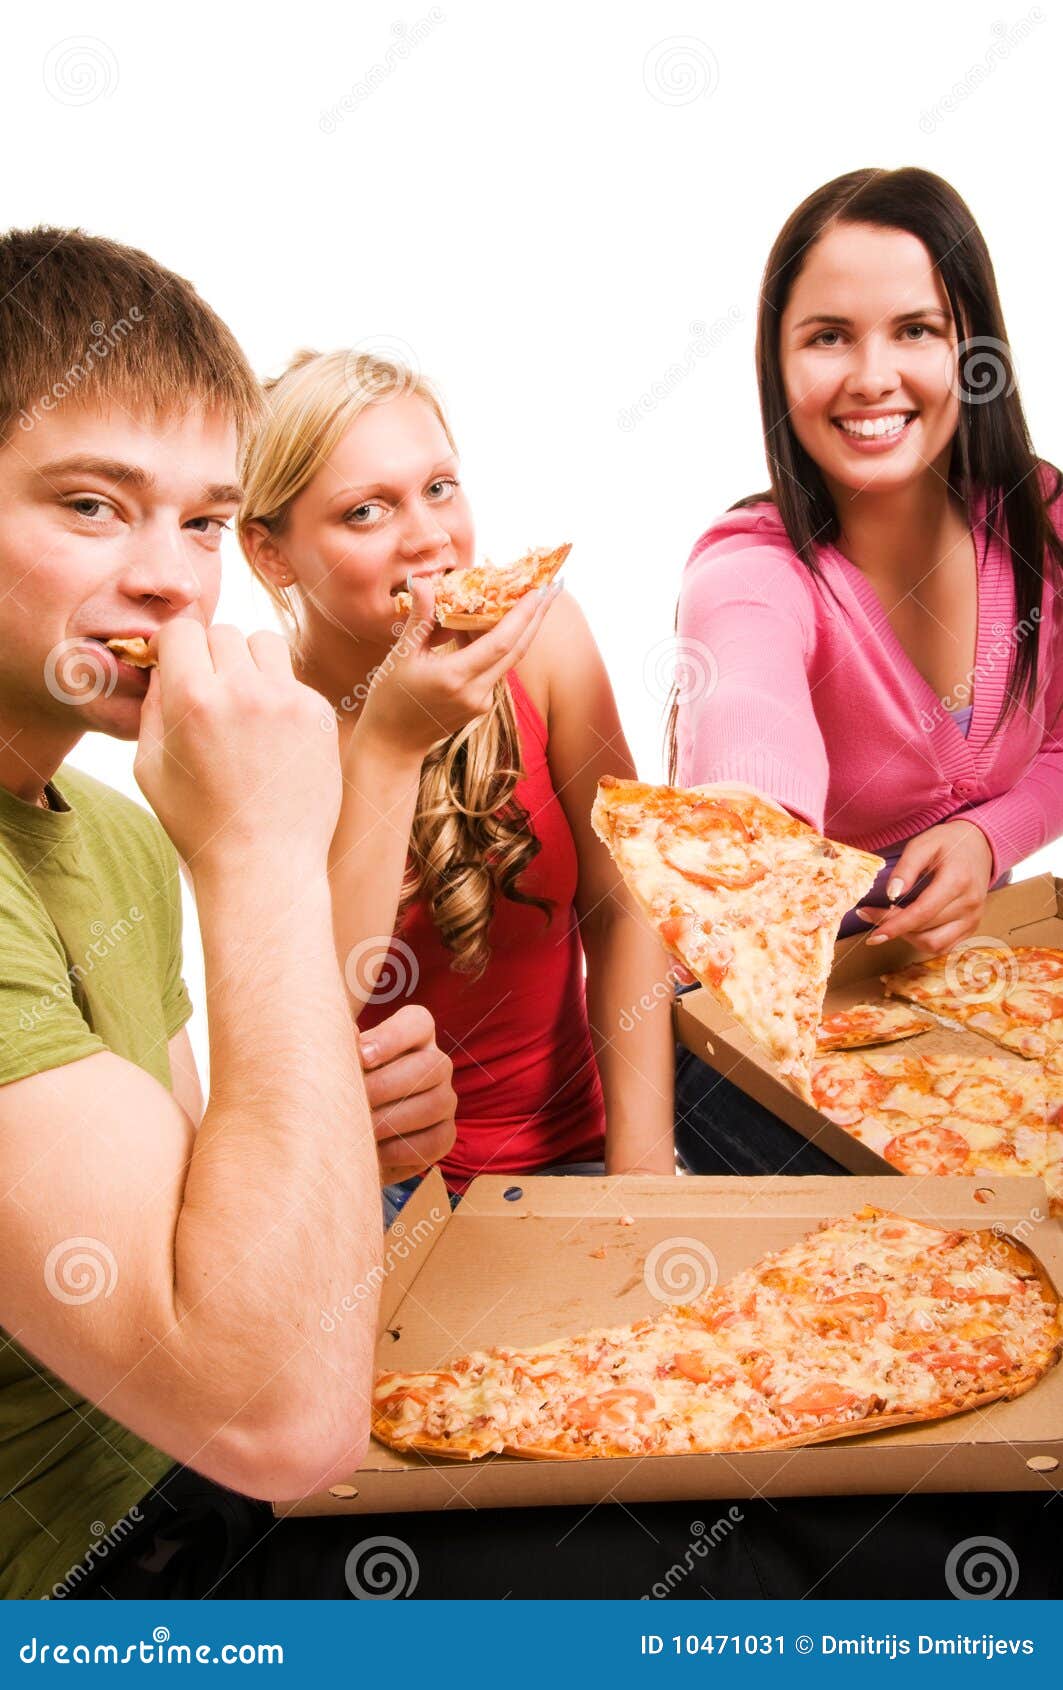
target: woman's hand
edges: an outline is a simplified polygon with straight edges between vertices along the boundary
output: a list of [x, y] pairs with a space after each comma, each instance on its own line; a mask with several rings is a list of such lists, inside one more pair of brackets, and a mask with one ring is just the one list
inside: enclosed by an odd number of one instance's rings
[[457, 1099], [452, 1086], [452, 1062], [437, 1046], [434, 1019], [426, 1008], [408, 1003], [360, 1037], [366, 1091], [372, 1115], [382, 1185], [424, 1173], [447, 1154], [454, 1142]]
[[412, 610], [399, 638], [374, 675], [356, 731], [400, 756], [421, 760], [435, 743], [450, 737], [490, 709], [496, 683], [524, 656], [558, 587], [527, 594], [491, 629], [475, 637], [441, 631], [434, 618], [434, 588], [428, 576], [412, 580]]
[[870, 946], [903, 935], [918, 949], [931, 955], [941, 954], [978, 929], [992, 877], [993, 859], [988, 841], [976, 824], [959, 819], [929, 828], [908, 843], [896, 865], [886, 892], [894, 900], [929, 875], [929, 883], [908, 906], [883, 910], [861, 907], [855, 912], [878, 929], [866, 940]]

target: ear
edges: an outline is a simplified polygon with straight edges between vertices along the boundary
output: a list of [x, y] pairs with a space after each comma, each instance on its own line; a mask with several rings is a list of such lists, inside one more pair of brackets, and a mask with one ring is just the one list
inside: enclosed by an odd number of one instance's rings
[[241, 536], [245, 551], [252, 566], [258, 575], [275, 587], [282, 589], [292, 587], [295, 577], [276, 539], [261, 522], [253, 521], [246, 525]]

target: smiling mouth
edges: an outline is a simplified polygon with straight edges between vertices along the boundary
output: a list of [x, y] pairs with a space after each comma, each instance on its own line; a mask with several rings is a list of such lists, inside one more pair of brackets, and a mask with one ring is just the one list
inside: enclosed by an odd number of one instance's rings
[[900, 438], [919, 413], [912, 411], [900, 411], [871, 418], [853, 419], [831, 418], [832, 425], [848, 438], [857, 441], [895, 440]]

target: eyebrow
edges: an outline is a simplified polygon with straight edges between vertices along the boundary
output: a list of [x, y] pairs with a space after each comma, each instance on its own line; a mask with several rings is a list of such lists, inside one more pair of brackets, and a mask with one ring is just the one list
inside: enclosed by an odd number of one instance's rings
[[[353, 501], [357, 503], [363, 502], [375, 495], [401, 496], [401, 489], [382, 483], [343, 488], [334, 496], [336, 503], [341, 503]], [[438, 462], [428, 471], [423, 479], [428, 482], [449, 466], [457, 465], [457, 456], [453, 453]]]
[[[78, 474], [84, 474], [125, 485], [136, 491], [150, 491], [156, 487], [155, 477], [141, 467], [119, 460], [91, 455], [75, 455], [42, 465], [38, 472], [42, 479], [52, 479]], [[206, 502], [238, 504], [242, 498], [242, 490], [237, 484], [213, 483], [203, 486], [202, 497]]]
[[[934, 306], [905, 312], [890, 319], [893, 324], [899, 325], [909, 321], [920, 320], [930, 317], [937, 317], [947, 322], [951, 320], [951, 314], [939, 307]], [[795, 332], [813, 324], [842, 327], [853, 327], [853, 320], [843, 316], [818, 313], [807, 317], [793, 327]]]

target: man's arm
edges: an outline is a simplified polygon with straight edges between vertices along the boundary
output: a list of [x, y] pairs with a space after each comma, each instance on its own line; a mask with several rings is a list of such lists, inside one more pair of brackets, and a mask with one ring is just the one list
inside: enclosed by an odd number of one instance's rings
[[194, 1055], [186, 1025], [169, 1041], [168, 1050], [172, 1081], [172, 1094], [194, 1127], [198, 1125], [203, 1115], [204, 1103], [202, 1089]]
[[[8, 1247], [0, 1292], [0, 1321], [26, 1348], [107, 1412], [180, 1460], [233, 1488], [266, 1498], [300, 1495], [350, 1473], [364, 1454], [375, 1327], [374, 1274], [380, 1255], [380, 1206], [374, 1140], [351, 1016], [334, 946], [326, 857], [340, 797], [335, 735], [322, 730], [319, 700], [293, 680], [283, 641], [179, 622], [167, 625], [145, 712], [137, 776], [192, 871], [203, 935], [212, 1069], [211, 1095], [198, 1131], [193, 1131], [187, 1073], [178, 1079], [181, 1101], [135, 1065], [105, 1051], [0, 1088], [0, 1221]], [[362, 1284], [370, 1288], [357, 1313], [323, 1334], [320, 1317]], [[77, 1256], [93, 1265], [91, 1281], [72, 1265]]]

